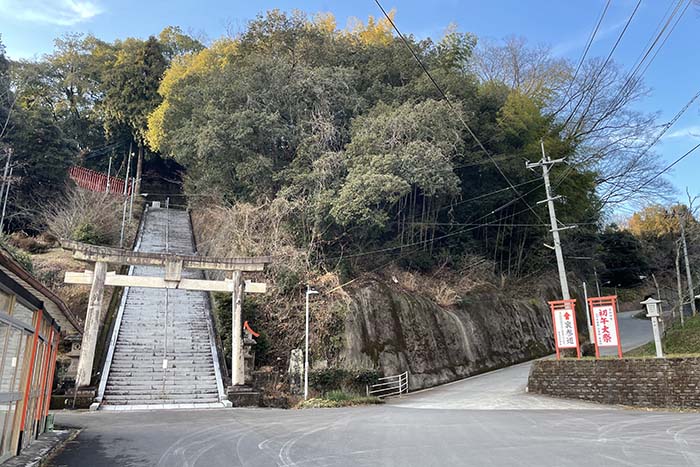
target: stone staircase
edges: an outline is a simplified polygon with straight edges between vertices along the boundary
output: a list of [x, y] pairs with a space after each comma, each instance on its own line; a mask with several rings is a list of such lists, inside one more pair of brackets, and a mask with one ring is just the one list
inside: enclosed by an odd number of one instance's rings
[[[222, 388], [213, 343], [206, 292], [144, 288], [127, 288], [116, 341], [108, 369], [108, 375], [100, 408], [108, 409], [221, 407]], [[137, 250], [145, 252], [167, 252], [180, 254], [194, 254], [189, 215], [183, 211], [160, 208], [149, 208], [145, 213], [145, 220]], [[131, 268], [130, 274], [141, 276], [164, 276], [164, 267], [136, 266]], [[183, 270], [183, 277], [202, 278], [201, 271]]]

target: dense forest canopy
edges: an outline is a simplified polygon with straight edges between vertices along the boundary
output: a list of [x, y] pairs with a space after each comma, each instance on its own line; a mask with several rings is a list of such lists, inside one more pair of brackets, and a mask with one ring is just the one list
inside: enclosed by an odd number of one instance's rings
[[[10, 201], [14, 228], [33, 228], [37, 201], [61, 192], [67, 167], [76, 163], [105, 171], [109, 154], [115, 156], [115, 173], [124, 175], [128, 149], [137, 153], [137, 178], [145, 160], [168, 157], [184, 167], [183, 188], [193, 206], [248, 204], [264, 209], [285, 204], [283, 225], [294, 248], [303, 252], [307, 266], [357, 272], [395, 261], [412, 268], [430, 269], [440, 265], [457, 266], [465, 256], [476, 255], [490, 259], [495, 272], [517, 277], [552, 267], [553, 254], [541, 245], [550, 237], [541, 173], [528, 170], [525, 162], [540, 160], [542, 148], [552, 157], [568, 160], [551, 168], [553, 188], [564, 199], [557, 207], [560, 222], [579, 226], [565, 233], [566, 256], [595, 258], [573, 266], [587, 271], [595, 265], [604, 270], [609, 248], [628, 249], [630, 240], [603, 226], [604, 215], [621, 203], [641, 203], [670, 191], [661, 178], [638, 189], [659, 163], [651, 146], [658, 131], [654, 117], [633, 111], [632, 104], [647, 92], [640, 80], [628, 81], [626, 72], [613, 63], [591, 57], [577, 71], [571, 62], [554, 57], [547, 48], [512, 37], [499, 42], [484, 41], [451, 25], [440, 38], [419, 40], [409, 35], [403, 43], [386, 19], [357, 20], [345, 29], [338, 28], [332, 15], [272, 10], [250, 22], [240, 35], [222, 38], [207, 45], [172, 26], [147, 39], [128, 38], [109, 43], [90, 35], [71, 34], [56, 40], [54, 52], [37, 61], [9, 62], [0, 48], [0, 144], [15, 148], [18, 180]], [[411, 49], [430, 73], [429, 77], [413, 57]]]

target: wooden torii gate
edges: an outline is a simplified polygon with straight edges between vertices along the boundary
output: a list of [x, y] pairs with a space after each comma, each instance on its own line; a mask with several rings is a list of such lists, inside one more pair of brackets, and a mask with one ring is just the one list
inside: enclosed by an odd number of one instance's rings
[[[232, 293], [232, 385], [244, 385], [244, 369], [242, 331], [243, 327], [241, 309], [243, 293], [266, 293], [266, 284], [242, 280], [242, 272], [260, 272], [272, 261], [268, 256], [227, 258], [163, 253], [150, 253], [96, 246], [68, 240], [61, 240], [61, 245], [64, 249], [73, 251], [73, 259], [95, 263], [94, 271], [74, 272], [66, 271], [64, 283], [91, 285], [76, 381], [76, 388], [90, 385], [105, 286], [159, 288], [225, 292]], [[159, 266], [165, 268], [164, 277], [122, 275], [107, 271], [108, 264], [139, 266]], [[182, 277], [182, 269], [216, 270], [231, 273], [231, 279], [219, 280], [188, 279]]]

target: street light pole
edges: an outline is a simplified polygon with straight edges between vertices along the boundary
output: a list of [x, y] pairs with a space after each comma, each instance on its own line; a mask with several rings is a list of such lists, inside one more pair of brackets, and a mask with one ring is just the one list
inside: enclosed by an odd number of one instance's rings
[[310, 295], [314, 294], [318, 294], [318, 292], [314, 290], [307, 284], [307, 288], [305, 296], [305, 301], [306, 305], [305, 310], [305, 351], [304, 374], [304, 399], [307, 400], [308, 398], [308, 383], [309, 361], [309, 299]]

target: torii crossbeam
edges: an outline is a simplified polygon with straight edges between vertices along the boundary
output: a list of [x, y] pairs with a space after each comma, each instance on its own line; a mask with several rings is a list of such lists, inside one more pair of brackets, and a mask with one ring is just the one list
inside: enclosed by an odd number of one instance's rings
[[[244, 380], [241, 303], [243, 293], [266, 293], [265, 283], [242, 282], [241, 272], [261, 272], [271, 261], [271, 256], [226, 258], [164, 253], [148, 253], [91, 245], [69, 240], [61, 240], [62, 248], [73, 251], [73, 259], [95, 263], [94, 271], [74, 272], [66, 271], [64, 283], [91, 285], [91, 289], [85, 323], [85, 328], [76, 381], [76, 387], [88, 386], [90, 382], [105, 286], [138, 287], [228, 292], [232, 293], [232, 385], [244, 385]], [[158, 266], [166, 268], [164, 277], [119, 275], [114, 272], [106, 272], [109, 263], [120, 265], [147, 266]], [[219, 280], [205, 280], [182, 278], [182, 269], [217, 270], [231, 273], [231, 279]]]

